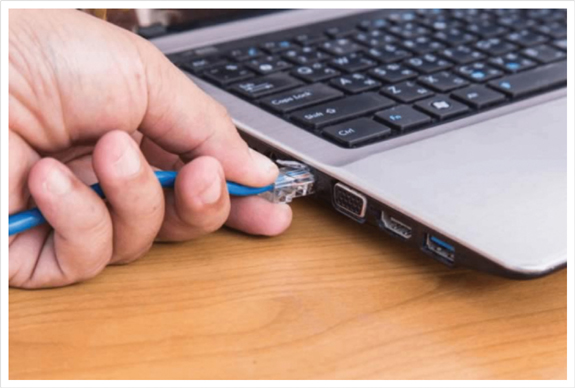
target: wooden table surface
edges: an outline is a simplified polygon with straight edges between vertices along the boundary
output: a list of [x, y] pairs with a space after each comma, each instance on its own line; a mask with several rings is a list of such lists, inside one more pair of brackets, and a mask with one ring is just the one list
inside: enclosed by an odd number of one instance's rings
[[294, 204], [295, 219], [291, 228], [278, 239], [251, 237], [225, 229], [197, 241], [176, 245], [156, 245], [144, 259], [127, 266], [108, 267], [98, 278], [80, 285], [59, 289], [35, 291], [9, 290], [9, 378], [14, 379], [435, 379], [566, 379], [566, 271], [531, 281], [508, 280], [464, 269], [451, 270], [373, 228], [361, 226], [306, 198]]

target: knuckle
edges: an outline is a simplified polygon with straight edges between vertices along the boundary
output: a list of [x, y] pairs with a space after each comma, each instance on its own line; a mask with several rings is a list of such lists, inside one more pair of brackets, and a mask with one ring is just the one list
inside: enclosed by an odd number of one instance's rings
[[113, 248], [110, 239], [104, 241], [100, 240], [100, 243], [95, 246], [85, 247], [79, 247], [75, 250], [79, 252], [83, 249], [86, 253], [81, 263], [78, 263], [69, 258], [61, 262], [73, 263], [71, 262], [77, 263], [72, 266], [70, 265], [65, 268], [62, 268], [64, 274], [69, 284], [77, 283], [94, 278], [97, 275], [104, 269], [111, 259]]
[[201, 226], [202, 231], [206, 234], [212, 233], [220, 229], [224, 224], [227, 219], [229, 212], [229, 202], [227, 202], [221, 206], [220, 206], [216, 213], [215, 213], [210, 217], [206, 217], [203, 222]]
[[229, 125], [225, 127], [228, 128], [233, 127], [232, 122], [231, 116], [227, 108], [223, 105], [211, 97], [210, 96], [211, 106], [211, 107], [213, 111], [213, 117], [217, 118], [223, 122], [229, 123]]

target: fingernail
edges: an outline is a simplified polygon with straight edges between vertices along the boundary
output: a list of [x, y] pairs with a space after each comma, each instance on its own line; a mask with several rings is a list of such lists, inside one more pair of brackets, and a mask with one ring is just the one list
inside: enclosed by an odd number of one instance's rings
[[207, 188], [202, 191], [199, 196], [202, 202], [207, 205], [216, 203], [220, 199], [221, 195], [221, 190], [222, 184], [219, 178], [214, 179]]
[[72, 183], [69, 175], [65, 172], [59, 167], [54, 167], [49, 173], [45, 182], [45, 186], [50, 193], [56, 196], [61, 196], [66, 194], [71, 191], [72, 187]]
[[131, 140], [126, 136], [122, 136], [116, 147], [117, 158], [114, 163], [115, 171], [118, 177], [127, 178], [136, 175], [140, 171], [141, 165], [140, 157]]
[[249, 149], [250, 155], [251, 153], [252, 158], [261, 169], [267, 173], [275, 173], [277, 174], [278, 169], [275, 163], [274, 163], [268, 158], [262, 154], [252, 149]]

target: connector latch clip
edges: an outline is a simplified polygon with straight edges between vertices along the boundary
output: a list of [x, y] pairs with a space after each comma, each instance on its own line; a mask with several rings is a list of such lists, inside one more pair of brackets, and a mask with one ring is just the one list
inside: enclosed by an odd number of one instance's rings
[[307, 196], [313, 193], [315, 178], [311, 172], [309, 167], [305, 164], [293, 161], [276, 160], [276, 163], [280, 166], [279, 170], [279, 174], [272, 191], [265, 192], [259, 195], [274, 203], [289, 203], [295, 198]]

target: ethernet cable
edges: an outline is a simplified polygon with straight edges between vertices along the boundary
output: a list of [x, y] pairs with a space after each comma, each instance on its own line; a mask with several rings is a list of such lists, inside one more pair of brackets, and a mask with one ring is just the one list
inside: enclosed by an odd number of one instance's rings
[[[280, 164], [280, 172], [275, 183], [267, 186], [257, 188], [245, 186], [232, 182], [227, 181], [227, 188], [230, 195], [235, 196], [246, 196], [259, 195], [273, 203], [289, 203], [295, 198], [305, 196], [313, 193], [313, 187], [315, 179], [308, 166], [298, 162], [277, 160], [276, 163]], [[14, 214], [9, 216], [9, 235], [11, 236], [35, 227], [46, 222], [46, 220], [37, 207], [29, 210]], [[176, 171], [156, 171], [155, 174], [163, 188], [173, 188], [177, 173]], [[105, 199], [105, 195], [100, 185], [97, 183], [90, 186], [100, 197]]]

